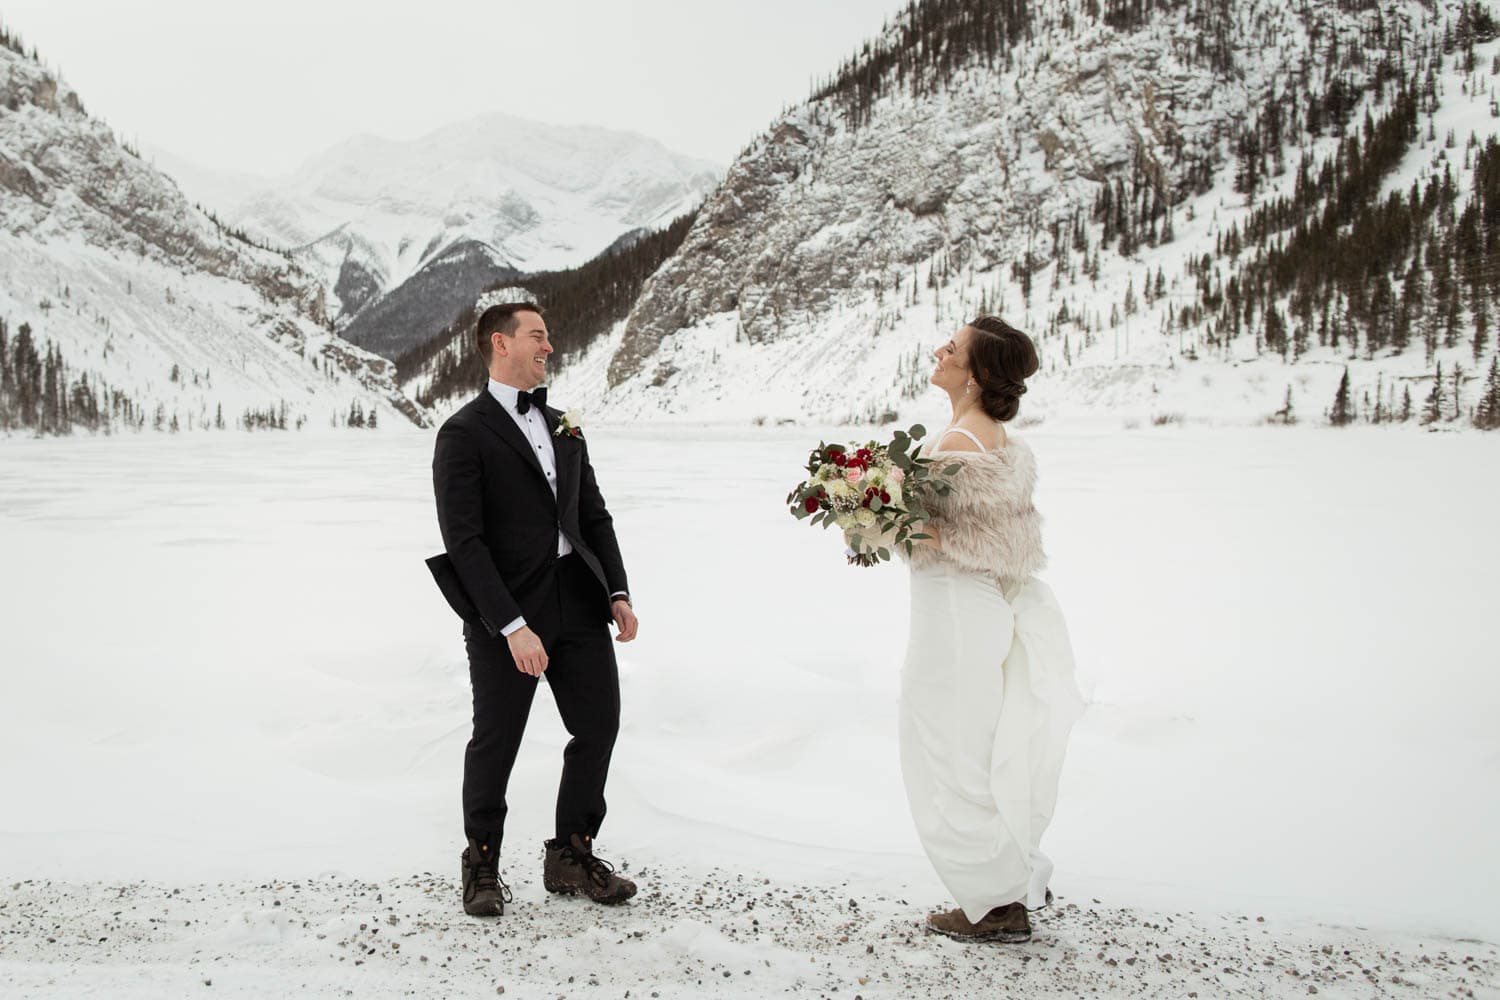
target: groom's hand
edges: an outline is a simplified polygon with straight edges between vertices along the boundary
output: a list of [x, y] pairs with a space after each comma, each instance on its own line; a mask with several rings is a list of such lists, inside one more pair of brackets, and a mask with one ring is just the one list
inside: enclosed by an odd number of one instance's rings
[[511, 634], [507, 639], [512, 656], [519, 671], [534, 677], [540, 677], [547, 667], [548, 658], [542, 643], [536, 633], [526, 625]]
[[629, 602], [625, 600], [617, 600], [612, 603], [612, 614], [618, 630], [616, 641], [621, 642], [629, 642], [635, 638], [638, 630], [638, 620]]

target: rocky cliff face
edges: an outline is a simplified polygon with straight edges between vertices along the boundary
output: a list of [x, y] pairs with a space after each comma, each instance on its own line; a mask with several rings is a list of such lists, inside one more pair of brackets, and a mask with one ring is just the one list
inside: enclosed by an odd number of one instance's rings
[[[1487, 103], [1492, 69], [1482, 36], [1473, 80], [1453, 42], [1463, 5], [1396, 0], [1377, 3], [1288, 5], [1262, 0], [1182, 4], [1049, 2], [1020, 6], [932, 0], [914, 5], [846, 71], [751, 143], [707, 202], [682, 248], [649, 283], [607, 358], [573, 389], [619, 417], [692, 412], [729, 418], [864, 419], [911, 408], [924, 392], [925, 353], [978, 311], [998, 311], [1034, 334], [1045, 364], [1027, 408], [1032, 414], [1125, 407], [1142, 416], [1168, 411], [1246, 420], [1268, 416], [1292, 393], [1311, 414], [1326, 405], [1351, 350], [1317, 343], [1297, 357], [1236, 323], [1233, 336], [1216, 297], [1261, 250], [1227, 243], [1244, 236], [1257, 208], [1294, 193], [1299, 164], [1332, 164], [1348, 136], [1367, 144], [1362, 124], [1390, 112], [1403, 88], [1433, 88], [1422, 119], [1439, 138], [1450, 120], [1461, 141], [1495, 134]], [[1467, 155], [1416, 136], [1380, 192], [1469, 167]], [[1371, 388], [1402, 378], [1423, 392], [1433, 357], [1359, 350], [1355, 379]], [[1267, 250], [1294, 237], [1294, 216], [1268, 237]], [[1298, 205], [1304, 220], [1317, 219], [1318, 208]], [[1284, 312], [1290, 297], [1267, 297]]]
[[327, 326], [324, 288], [287, 256], [235, 237], [187, 201], [175, 184], [119, 142], [105, 124], [88, 116], [79, 97], [35, 62], [8, 48], [0, 50], [0, 313], [14, 328], [26, 323], [39, 341], [56, 343], [71, 369], [128, 392], [143, 409], [178, 417], [177, 426], [210, 424], [220, 412], [230, 426], [243, 411], [276, 409], [293, 421], [334, 424], [356, 404], [362, 412], [383, 407], [419, 424], [427, 415], [395, 387], [392, 365], [339, 339]]

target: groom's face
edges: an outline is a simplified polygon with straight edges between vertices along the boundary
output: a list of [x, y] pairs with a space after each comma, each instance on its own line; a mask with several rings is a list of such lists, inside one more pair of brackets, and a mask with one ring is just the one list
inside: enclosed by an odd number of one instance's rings
[[519, 324], [512, 335], [496, 332], [492, 337], [493, 352], [491, 373], [497, 380], [522, 389], [528, 390], [545, 382], [547, 357], [553, 352], [545, 322], [539, 314], [522, 310], [514, 315]]

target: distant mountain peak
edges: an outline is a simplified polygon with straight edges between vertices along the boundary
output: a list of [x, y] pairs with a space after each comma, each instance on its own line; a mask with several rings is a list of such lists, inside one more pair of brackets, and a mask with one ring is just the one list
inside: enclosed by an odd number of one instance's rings
[[[246, 185], [182, 163], [181, 180], [186, 190], [197, 191], [228, 223], [295, 250], [296, 259], [315, 273], [332, 293], [329, 306], [340, 329], [428, 265], [442, 249], [464, 240], [487, 244], [514, 270], [533, 271], [580, 265], [631, 231], [660, 227], [698, 203], [717, 183], [721, 169], [708, 162], [673, 153], [657, 141], [634, 133], [589, 125], [550, 125], [499, 112], [435, 128], [417, 139], [399, 140], [364, 134], [341, 141], [307, 159], [291, 174]], [[439, 326], [458, 304], [434, 301], [432, 313]], [[347, 301], [339, 289], [354, 293]]]
[[[349, 412], [367, 414], [382, 406], [418, 424], [427, 414], [395, 387], [392, 365], [341, 340], [328, 328], [324, 288], [285, 252], [271, 249], [190, 203], [175, 184], [83, 110], [82, 100], [39, 63], [7, 45], [0, 47], [0, 268], [8, 279], [0, 290], [0, 320], [15, 333], [9, 346], [27, 357], [48, 356], [47, 414], [36, 424], [29, 409], [19, 424], [55, 432], [69, 429], [69, 411], [91, 415], [80, 426], [102, 429], [174, 429], [342, 425]], [[27, 372], [9, 371], [14, 358], [7, 358], [5, 388], [0, 427], [10, 426], [12, 402], [28, 406]]]

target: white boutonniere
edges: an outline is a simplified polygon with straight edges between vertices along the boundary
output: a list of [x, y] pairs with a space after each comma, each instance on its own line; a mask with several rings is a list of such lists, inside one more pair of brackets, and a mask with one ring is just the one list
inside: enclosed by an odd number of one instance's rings
[[581, 422], [581, 414], [575, 410], [568, 410], [560, 418], [558, 425], [554, 431], [554, 437], [568, 436], [577, 438], [582, 437]]

